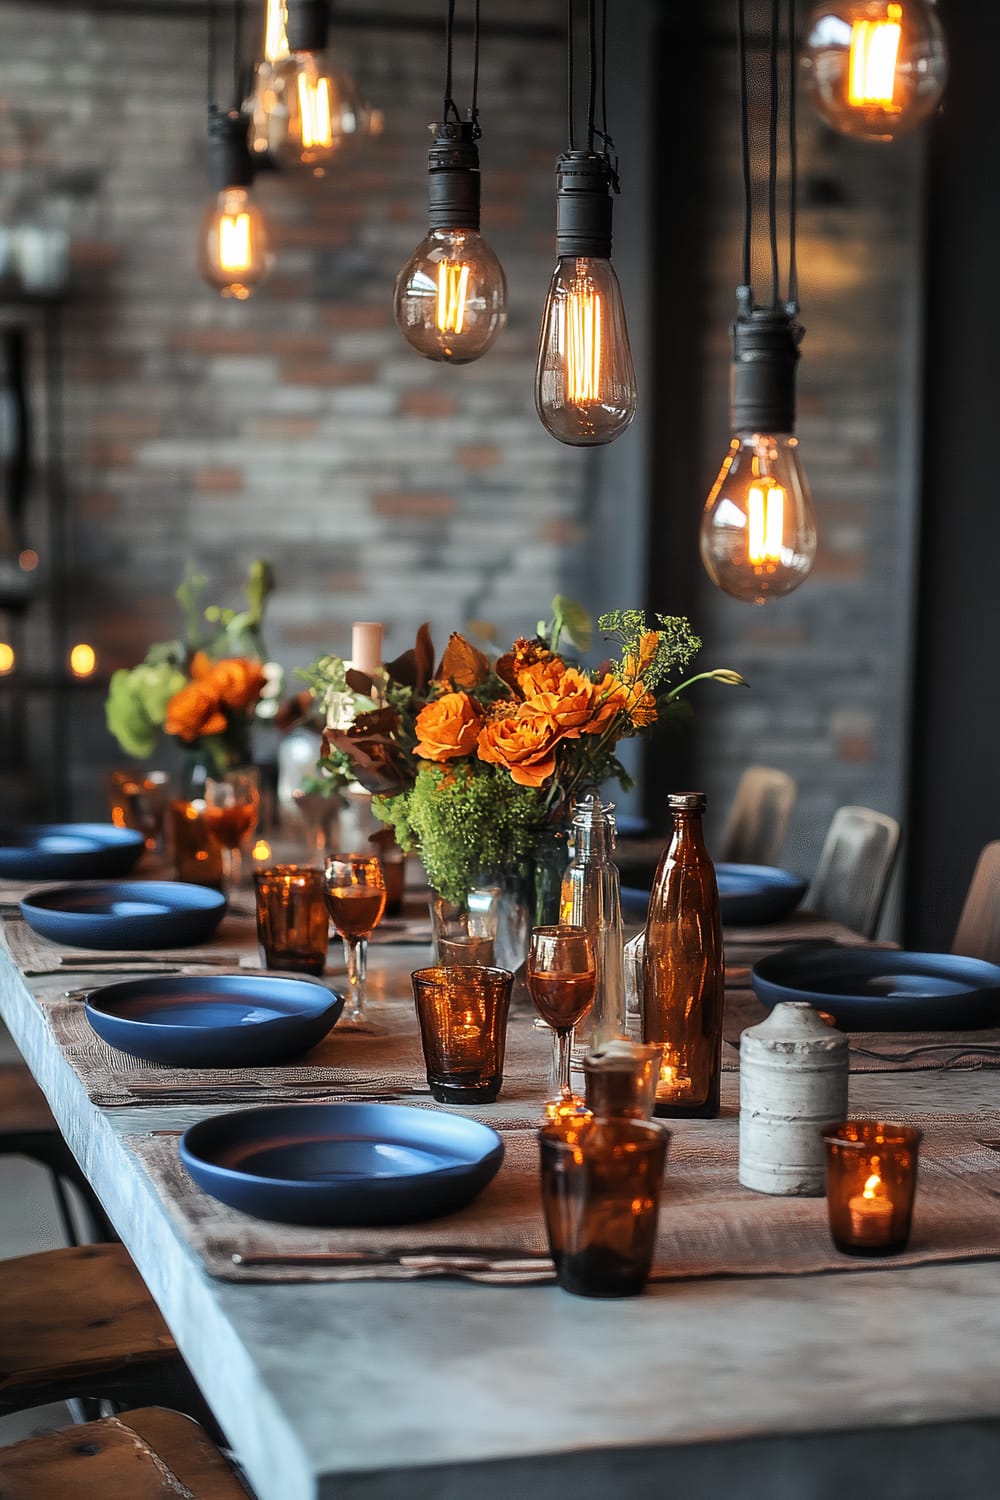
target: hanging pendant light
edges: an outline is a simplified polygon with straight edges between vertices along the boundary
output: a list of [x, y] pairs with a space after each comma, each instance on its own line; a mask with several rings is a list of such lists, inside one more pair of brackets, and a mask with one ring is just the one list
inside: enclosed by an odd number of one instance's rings
[[803, 83], [818, 113], [838, 133], [879, 141], [891, 141], [925, 121], [937, 108], [947, 80], [948, 62], [943, 32], [932, 0], [828, 0], [813, 7], [807, 22], [801, 61]]
[[433, 139], [428, 161], [429, 231], [397, 276], [394, 293], [394, 312], [397, 325], [410, 346], [426, 358], [458, 365], [472, 362], [487, 352], [507, 321], [506, 278], [497, 256], [480, 233], [480, 176], [478, 146], [479, 0], [475, 12], [472, 103], [466, 118], [462, 120], [452, 95], [452, 60], [455, 2], [448, 0], [446, 28], [446, 71], [442, 120], [429, 126]]
[[381, 119], [363, 99], [352, 77], [340, 66], [328, 48], [329, 18], [327, 0], [269, 0], [265, 20], [264, 55], [256, 70], [253, 94], [248, 108], [252, 119], [252, 150], [269, 153], [283, 166], [321, 176], [335, 159], [343, 154], [365, 133], [377, 133]]
[[[265, 219], [250, 196], [255, 169], [248, 146], [248, 119], [236, 104], [230, 111], [221, 110], [214, 101], [216, 65], [216, 6], [210, 1], [208, 11], [207, 75], [209, 163], [213, 194], [202, 216], [198, 255], [201, 274], [222, 296], [246, 301], [271, 267], [272, 259]], [[240, 2], [234, 0], [232, 16], [233, 64], [233, 99], [240, 98]]]
[[557, 262], [551, 278], [542, 320], [536, 369], [535, 404], [540, 419], [550, 435], [571, 446], [593, 446], [611, 443], [629, 426], [635, 413], [638, 393], [622, 294], [611, 260], [613, 203], [611, 190], [618, 191], [616, 164], [611, 161], [603, 83], [607, 8], [602, 4], [600, 67], [602, 86], [602, 130], [595, 125], [598, 53], [595, 5], [588, 4], [589, 93], [586, 150], [577, 150], [573, 134], [573, 45], [571, 17], [568, 35], [569, 150], [557, 160]]
[[[788, 94], [789, 202], [789, 255], [788, 294], [783, 304], [779, 297], [778, 233], [777, 229], [779, 97], [778, 59], [780, 44], [777, 4], [773, 6], [770, 39], [768, 169], [768, 237], [771, 265], [771, 295], [769, 305], [756, 305], [750, 285], [753, 243], [753, 210], [750, 146], [749, 72], [746, 45], [745, 0], [739, 0], [740, 122], [744, 192], [742, 283], [737, 293], [737, 315], [733, 328], [730, 406], [731, 443], [703, 511], [700, 535], [701, 558], [712, 583], [731, 596], [757, 605], [795, 590], [812, 572], [817, 548], [816, 514], [795, 434], [795, 379], [803, 330], [798, 322], [798, 289], [795, 253], [795, 157], [794, 68], [789, 64]], [[788, 0], [789, 59], [793, 53], [794, 0]]]

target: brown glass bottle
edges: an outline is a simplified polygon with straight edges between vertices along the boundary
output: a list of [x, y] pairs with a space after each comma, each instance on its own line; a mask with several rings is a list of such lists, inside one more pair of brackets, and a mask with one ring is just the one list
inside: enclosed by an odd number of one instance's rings
[[724, 962], [720, 906], [715, 870], [704, 843], [701, 818], [707, 801], [702, 792], [670, 795], [668, 805], [674, 820], [674, 834], [660, 861], [650, 899], [643, 966], [643, 1041], [664, 1047], [654, 1113], [659, 1116], [709, 1118], [718, 1116], [724, 995]]

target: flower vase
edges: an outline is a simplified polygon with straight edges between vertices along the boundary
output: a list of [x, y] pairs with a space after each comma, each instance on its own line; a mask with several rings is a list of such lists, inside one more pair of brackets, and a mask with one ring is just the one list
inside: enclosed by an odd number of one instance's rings
[[559, 922], [562, 880], [570, 858], [570, 827], [553, 823], [538, 830], [531, 849], [517, 867], [500, 873], [496, 882], [500, 887], [499, 915], [496, 945], [496, 961], [499, 966], [510, 969], [516, 974], [523, 974], [532, 928], [541, 925], [551, 925]]

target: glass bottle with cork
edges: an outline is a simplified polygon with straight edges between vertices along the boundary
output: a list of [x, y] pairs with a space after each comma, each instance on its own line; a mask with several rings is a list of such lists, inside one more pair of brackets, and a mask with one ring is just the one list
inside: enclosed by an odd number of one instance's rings
[[714, 866], [705, 846], [701, 822], [707, 799], [701, 792], [671, 794], [667, 802], [674, 821], [674, 834], [660, 861], [650, 901], [643, 961], [643, 1041], [663, 1047], [654, 1111], [658, 1116], [712, 1118], [719, 1114], [721, 1055], [724, 996], [724, 963], [721, 912]]

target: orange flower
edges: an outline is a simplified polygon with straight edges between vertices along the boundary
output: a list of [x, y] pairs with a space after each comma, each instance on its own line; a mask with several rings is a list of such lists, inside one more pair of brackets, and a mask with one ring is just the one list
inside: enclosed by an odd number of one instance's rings
[[195, 681], [202, 681], [208, 678], [213, 670], [213, 663], [206, 652], [200, 650], [195, 652], [191, 660], [190, 667], [191, 678]]
[[539, 787], [555, 773], [556, 749], [561, 735], [549, 715], [525, 713], [526, 704], [517, 713], [495, 719], [485, 725], [479, 735], [478, 757], [485, 762], [498, 765], [508, 771], [516, 784], [529, 787]]
[[205, 683], [211, 687], [225, 706], [235, 710], [248, 708], [257, 702], [265, 681], [264, 671], [260, 663], [247, 657], [225, 659], [215, 662]]
[[439, 762], [470, 755], [475, 748], [482, 722], [476, 703], [464, 692], [451, 692], [427, 703], [417, 717], [415, 727], [418, 739], [413, 753], [422, 758]]
[[165, 723], [165, 729], [168, 734], [176, 735], [187, 742], [192, 742], [203, 736], [223, 733], [227, 727], [227, 721], [217, 696], [208, 684], [201, 682], [190, 682], [168, 701]]
[[577, 738], [583, 733], [593, 732], [592, 720], [595, 707], [594, 684], [576, 668], [566, 668], [558, 679], [554, 690], [537, 693], [526, 699], [521, 711], [524, 716], [549, 717], [561, 738]]
[[552, 657], [547, 660], [539, 660], [531, 663], [517, 672], [517, 685], [527, 699], [539, 693], [560, 692], [560, 682], [568, 669], [559, 657]]
[[645, 684], [640, 680], [635, 683], [629, 692], [626, 705], [632, 724], [638, 728], [646, 727], [656, 722], [658, 718], [658, 712], [654, 695], [645, 689]]
[[595, 733], [603, 732], [612, 720], [628, 706], [628, 693], [616, 677], [608, 673], [591, 687], [594, 696], [593, 719], [584, 732]]

